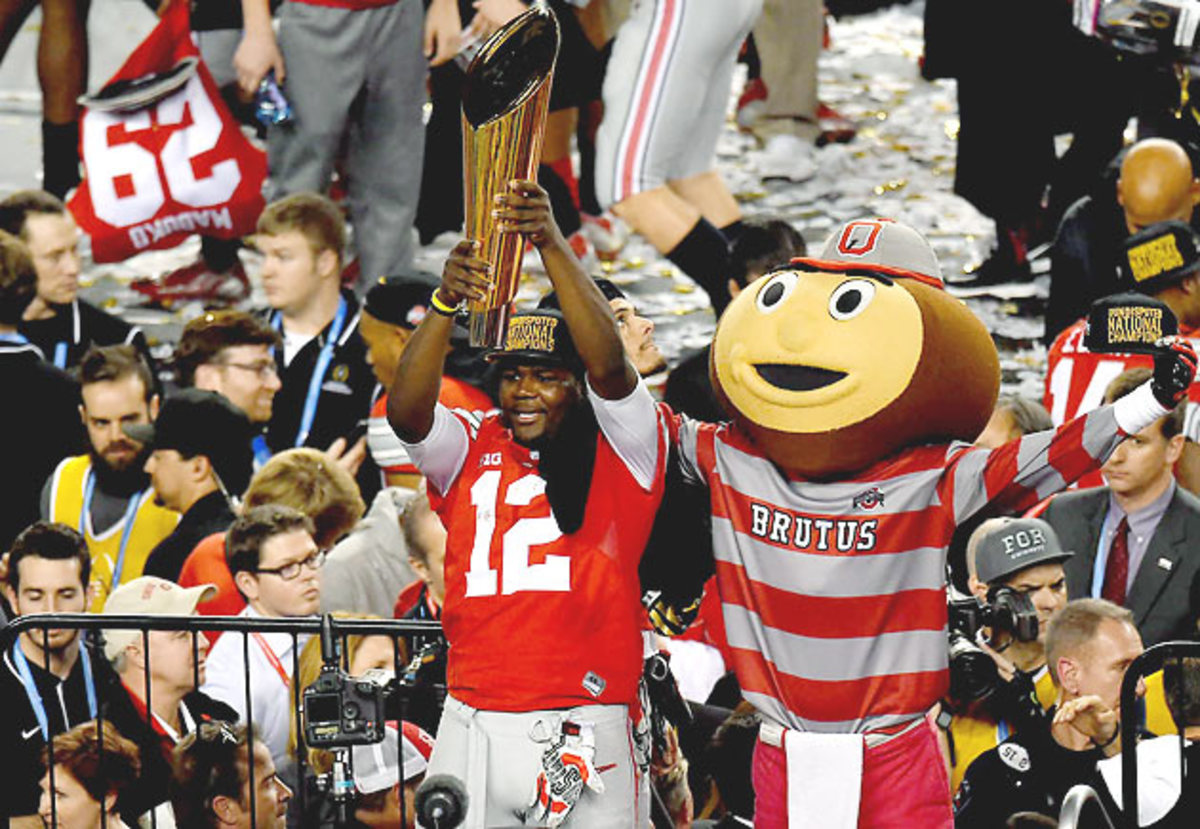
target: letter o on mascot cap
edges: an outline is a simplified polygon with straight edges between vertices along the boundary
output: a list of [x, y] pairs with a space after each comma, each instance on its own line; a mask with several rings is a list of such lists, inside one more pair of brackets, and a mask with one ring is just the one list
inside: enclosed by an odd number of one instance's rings
[[757, 280], [737, 295], [717, 324], [709, 369], [715, 391], [735, 422], [773, 462], [792, 474], [824, 480], [860, 471], [903, 448], [953, 439], [973, 441], [984, 427], [994, 407], [999, 387], [999, 360], [988, 330], [961, 301], [945, 293], [936, 256], [919, 232], [888, 219], [848, 221], [829, 238], [819, 259], [799, 258]]

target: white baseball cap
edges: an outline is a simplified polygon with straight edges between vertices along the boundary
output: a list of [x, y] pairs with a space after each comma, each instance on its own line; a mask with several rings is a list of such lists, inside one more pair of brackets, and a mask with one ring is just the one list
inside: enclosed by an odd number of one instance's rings
[[[119, 586], [107, 597], [102, 613], [107, 614], [134, 615], [191, 615], [199, 603], [213, 598], [218, 591], [214, 584], [205, 584], [190, 588], [183, 588], [173, 582], [152, 576], [142, 576]], [[134, 629], [104, 629], [105, 656], [111, 661], [141, 636], [141, 631]]]
[[[384, 740], [380, 743], [354, 746], [352, 758], [354, 783], [359, 793], [369, 794], [390, 788], [398, 783], [397, 752], [397, 733], [396, 722], [386, 724]], [[404, 782], [408, 782], [426, 771], [434, 743], [434, 738], [414, 723], [402, 722]]]

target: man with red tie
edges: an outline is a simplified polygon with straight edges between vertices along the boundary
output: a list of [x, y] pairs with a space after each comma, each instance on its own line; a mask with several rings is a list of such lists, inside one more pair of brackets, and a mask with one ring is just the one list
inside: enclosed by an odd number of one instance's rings
[[[1064, 564], [1069, 598], [1101, 597], [1130, 609], [1146, 646], [1195, 633], [1200, 612], [1200, 553], [1194, 542], [1200, 535], [1200, 501], [1177, 485], [1172, 470], [1183, 449], [1184, 403], [1150, 426], [1125, 438], [1101, 468], [1107, 486], [1058, 495], [1041, 516], [1054, 527], [1066, 549], [1078, 551]], [[1122, 398], [1150, 376], [1150, 369], [1137, 368], [1123, 372], [1106, 388], [1105, 403]]]

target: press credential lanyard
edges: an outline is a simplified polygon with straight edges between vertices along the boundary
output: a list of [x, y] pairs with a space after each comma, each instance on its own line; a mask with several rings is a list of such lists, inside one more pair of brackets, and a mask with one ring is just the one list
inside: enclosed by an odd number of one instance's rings
[[[109, 587], [114, 588], [120, 584], [127, 547], [131, 534], [136, 515], [142, 499], [143, 493], [135, 493], [130, 499], [122, 519], [124, 523], [117, 558]], [[95, 476], [93, 470], [89, 468], [85, 476], [85, 483], [83, 501], [79, 522], [79, 532], [87, 537], [86, 529], [95, 489]]]
[[[29, 701], [33, 709], [45, 741], [49, 743], [50, 738], [48, 718], [42, 698], [34, 680], [27, 661], [18, 641], [13, 647], [13, 659], [16, 664]], [[92, 668], [85, 648], [80, 643], [78, 657], [82, 661], [82, 665], [89, 709], [90, 719], [95, 719], [97, 715], [97, 703]]]
[[[299, 430], [294, 443], [294, 447], [302, 447], [307, 440], [314, 421], [324, 377], [332, 360], [335, 346], [341, 336], [348, 310], [344, 295], [339, 300], [338, 308], [327, 337], [318, 357], [310, 381]], [[275, 329], [282, 333], [282, 315], [277, 311], [274, 316]]]

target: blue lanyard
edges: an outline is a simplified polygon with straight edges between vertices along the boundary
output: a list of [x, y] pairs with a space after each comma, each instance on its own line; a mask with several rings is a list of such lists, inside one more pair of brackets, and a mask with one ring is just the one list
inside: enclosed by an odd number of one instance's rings
[[17, 333], [4, 333], [0, 335], [0, 341], [21, 345], [28, 344], [28, 340], [24, 335]]
[[[309, 436], [315, 417], [324, 376], [332, 360], [335, 346], [341, 335], [348, 309], [345, 297], [341, 296], [339, 300], [339, 306], [315, 365], [310, 381], [299, 430], [294, 443], [295, 448], [304, 446]], [[282, 334], [282, 317], [277, 311], [274, 316], [274, 325]]]
[[[29, 701], [37, 719], [45, 741], [49, 744], [50, 736], [48, 719], [43, 701], [35, 683], [27, 661], [18, 641], [13, 647], [13, 659], [16, 664]], [[98, 712], [93, 674], [87, 651], [80, 642], [78, 657], [82, 662], [90, 719], [95, 719]], [[68, 721], [65, 726], [71, 727]]]
[[53, 364], [60, 369], [65, 369], [67, 365], [68, 349], [68, 344], [65, 340], [56, 343], [53, 360]]
[[[127, 548], [138, 509], [146, 493], [135, 493], [130, 499], [123, 517], [123, 529], [117, 557], [109, 589], [114, 589], [120, 584]], [[95, 489], [95, 476], [90, 467], [85, 475], [85, 482], [83, 500], [79, 521], [79, 532], [87, 538], [86, 528]]]
[[271, 458], [272, 454], [267, 444], [265, 436], [260, 434], [253, 439], [251, 445], [253, 451], [256, 469], [262, 467]]

